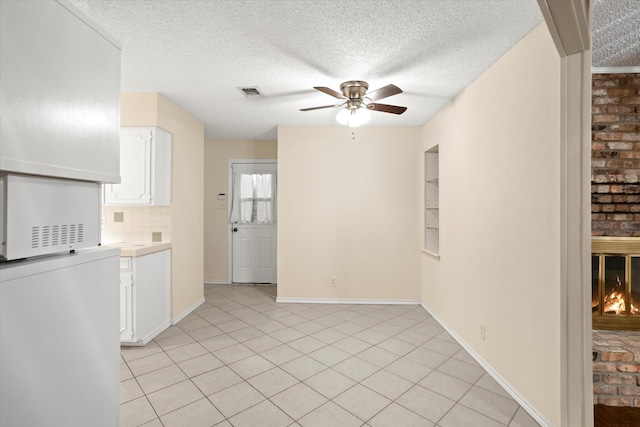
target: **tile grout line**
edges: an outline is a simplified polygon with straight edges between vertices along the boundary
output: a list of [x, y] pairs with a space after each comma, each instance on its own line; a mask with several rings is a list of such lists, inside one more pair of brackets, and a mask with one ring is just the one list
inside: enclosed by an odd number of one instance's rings
[[[138, 379], [129, 366], [129, 362], [142, 359], [157, 354], [164, 353], [180, 371], [204, 396], [209, 402], [213, 404], [207, 395], [194, 383], [193, 379], [199, 376], [223, 367], [227, 368], [260, 394], [264, 399], [257, 403], [233, 415], [232, 417], [238, 415], [247, 410], [266, 401], [268, 401], [291, 419], [294, 419], [293, 424], [329, 402], [333, 403], [358, 419], [361, 419], [348, 409], [341, 406], [333, 400], [359, 384], [366, 388], [377, 395], [389, 400], [389, 402], [381, 408], [374, 414], [366, 420], [362, 420], [366, 424], [392, 404], [395, 403], [401, 407], [423, 418], [423, 416], [414, 412], [397, 402], [403, 396], [417, 385], [423, 388], [419, 383], [434, 372], [439, 372], [445, 375], [451, 375], [437, 369], [452, 359], [458, 362], [471, 366], [477, 366], [464, 360], [454, 357], [460, 353], [460, 349], [451, 355], [443, 354], [423, 346], [434, 339], [441, 339], [443, 331], [436, 335], [427, 334], [427, 335], [414, 330], [415, 327], [425, 324], [441, 328], [437, 323], [435, 325], [429, 321], [433, 317], [415, 316], [408, 316], [413, 310], [406, 311], [400, 310], [387, 310], [395, 306], [387, 305], [376, 306], [375, 309], [365, 310], [358, 310], [352, 305], [324, 311], [319, 309], [315, 305], [309, 309], [319, 310], [322, 314], [315, 316], [315, 312], [310, 316], [303, 316], [302, 314], [305, 310], [296, 307], [295, 305], [280, 305], [271, 303], [274, 309], [270, 309], [258, 311], [251, 308], [272, 301], [272, 296], [265, 298], [259, 298], [251, 297], [256, 300], [256, 304], [247, 305], [235, 300], [234, 298], [243, 299], [246, 295], [239, 296], [232, 293], [226, 295], [210, 291], [205, 293], [205, 300], [211, 306], [208, 308], [215, 308], [234, 318], [228, 321], [241, 321], [245, 326], [228, 331], [218, 329], [221, 333], [210, 338], [225, 336], [236, 342], [236, 344], [231, 344], [213, 351], [219, 351], [237, 345], [241, 345], [248, 349], [253, 354], [228, 363], [221, 360], [222, 365], [214, 369], [200, 373], [194, 377], [190, 377], [179, 364], [180, 363], [208, 354], [219, 360], [213, 352], [201, 344], [201, 340], [195, 338], [190, 333], [210, 326], [215, 327], [217, 326], [194, 312], [189, 315], [192, 321], [204, 320], [209, 326], [205, 326], [191, 330], [182, 329], [179, 324], [175, 326], [181, 331], [176, 333], [162, 338], [167, 338], [174, 335], [185, 334], [191, 338], [194, 342], [179, 345], [166, 350], [157, 341], [156, 344], [161, 349], [156, 353], [128, 361], [123, 358], [124, 362], [152, 408], [154, 409], [154, 413], [158, 415], [157, 411], [151, 404]], [[359, 380], [355, 380], [346, 376], [355, 383], [344, 390], [337, 395], [315, 408], [295, 419], [282, 408], [270, 399], [301, 383], [306, 386], [310, 387], [305, 381], [330, 369], [340, 375], [345, 375], [334, 369], [334, 367], [343, 362], [354, 358], [367, 363], [372, 363], [359, 357], [360, 354], [375, 347], [380, 350], [387, 351], [387, 350], [379, 346], [383, 343], [388, 341], [393, 338], [398, 339], [403, 342], [412, 347], [407, 353], [403, 351], [401, 355], [394, 352], [390, 352], [394, 357], [393, 361], [386, 363], [382, 366], [374, 365], [377, 369]], [[290, 375], [292, 375], [280, 366], [282, 365], [301, 358], [305, 356], [324, 366], [324, 369], [303, 380], [301, 380], [294, 376], [297, 382], [279, 391], [269, 398], [253, 386], [248, 380], [263, 373], [276, 368], [280, 369]], [[435, 367], [419, 364], [430, 370], [427, 374], [423, 375], [420, 379], [414, 380], [402, 377], [386, 369], [394, 363], [400, 360], [406, 360], [416, 363], [418, 363], [410, 359], [405, 359], [407, 355], [420, 348], [423, 348], [428, 351], [447, 357], [443, 361], [435, 365]], [[390, 399], [364, 384], [362, 382], [382, 371], [391, 374], [410, 382], [411, 386], [401, 394], [394, 399]], [[274, 365], [274, 367], [246, 378], [243, 377], [229, 365], [233, 364], [254, 356], [257, 355]], [[267, 351], [273, 348], [278, 348], [284, 346], [302, 354], [281, 364], [276, 364], [265, 358], [260, 353]], [[460, 398], [455, 401], [436, 391], [425, 388], [428, 390], [454, 402], [454, 405], [437, 421], [439, 422], [458, 404], [474, 412], [483, 416], [499, 422], [490, 416], [481, 413], [460, 403], [460, 400], [470, 392], [475, 387], [499, 397], [504, 397], [477, 384], [484, 375], [484, 373], [472, 383], [464, 382], [472, 386]], [[196, 343], [205, 349], [206, 353], [176, 362], [167, 352], [179, 348]], [[397, 337], [393, 334], [376, 332], [375, 327], [383, 324], [389, 324], [398, 328], [402, 328], [400, 332], [410, 331], [428, 339], [416, 345], [415, 340], [411, 341], [407, 340], [406, 337]], [[334, 349], [348, 354], [348, 357], [337, 362], [329, 365], [314, 357], [310, 354], [325, 348]], [[277, 322], [283, 325], [283, 328], [269, 332], [264, 331], [255, 327], [257, 325], [248, 323], [241, 319], [256, 315], [261, 315], [269, 318], [269, 321]], [[280, 343], [279, 344], [266, 350], [257, 352], [245, 345], [248, 341], [267, 336]], [[367, 346], [356, 353], [352, 353], [334, 345], [334, 344], [348, 338], [358, 340]], [[304, 352], [295, 347], [291, 347], [290, 343], [305, 338], [310, 338], [318, 341], [323, 344], [321, 347], [308, 351]], [[271, 335], [282, 329], [292, 329], [304, 335], [296, 339], [285, 341], [274, 337]], [[312, 336], [328, 329], [345, 335], [344, 337], [334, 341], [328, 342]], [[231, 333], [248, 328], [256, 329], [261, 333], [257, 337], [245, 339], [241, 341], [234, 337]], [[378, 341], [374, 344], [368, 341], [365, 341], [355, 336], [367, 331], [373, 332], [386, 336], [380, 341]], [[328, 316], [339, 318], [341, 322], [330, 326], [317, 322], [316, 319], [327, 317]], [[337, 326], [346, 323], [355, 324], [354, 329], [362, 328], [355, 332], [334, 329]], [[307, 329], [310, 333], [295, 327], [312, 322], [322, 327], [317, 330]], [[297, 316], [305, 320], [295, 323], [289, 324], [277, 320], [291, 316]], [[221, 306], [228, 306], [223, 308], [210, 303], [210, 299], [220, 297], [232, 302], [227, 302], [225, 300]], [[285, 310], [291, 314], [275, 317], [271, 317], [265, 314], [277, 310]], [[235, 311], [237, 312], [246, 309], [253, 311], [253, 314], [240, 315], [240, 317], [231, 313]], [[342, 314], [347, 317], [334, 316], [335, 314], [349, 309], [356, 316]], [[195, 402], [195, 401], [187, 404], [179, 408], [174, 409], [165, 415], [178, 410]], [[518, 412], [519, 406], [511, 417], [509, 422], [512, 422]], [[144, 373], [146, 374], [169, 367], [168, 366]], [[218, 410], [221, 414], [225, 421], [229, 422], [227, 417]], [[392, 322], [392, 320], [402, 318], [407, 320]], [[220, 392], [237, 384], [235, 384], [215, 392]], [[354, 320], [358, 319], [364, 319], [369, 318], [358, 323]], [[171, 386], [171, 385], [153, 391], [155, 392]], [[378, 317], [370, 315], [374, 313], [378, 313]], [[288, 310], [294, 306], [297, 310]], [[414, 317], [422, 317], [421, 321]], [[263, 302], [257, 302], [258, 299], [263, 300]], [[312, 386], [311, 389], [318, 393]], [[454, 344], [456, 342], [446, 340]], [[158, 420], [163, 424], [158, 416]], [[319, 393], [325, 398], [327, 397]], [[383, 315], [384, 312], [388, 313]]]

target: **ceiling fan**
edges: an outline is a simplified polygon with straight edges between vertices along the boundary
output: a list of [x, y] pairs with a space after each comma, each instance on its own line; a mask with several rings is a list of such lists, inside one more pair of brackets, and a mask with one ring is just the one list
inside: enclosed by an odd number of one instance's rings
[[376, 103], [375, 101], [401, 93], [401, 89], [392, 84], [382, 87], [367, 94], [368, 86], [367, 82], [357, 81], [346, 81], [339, 86], [342, 93], [340, 93], [327, 87], [313, 87], [317, 90], [344, 101], [338, 104], [307, 108], [300, 109], [300, 111], [307, 111], [330, 108], [339, 108], [344, 107], [338, 114], [336, 118], [341, 124], [345, 124], [351, 127], [357, 127], [369, 121], [370, 117], [369, 110], [395, 114], [401, 114], [406, 111], [407, 107]]

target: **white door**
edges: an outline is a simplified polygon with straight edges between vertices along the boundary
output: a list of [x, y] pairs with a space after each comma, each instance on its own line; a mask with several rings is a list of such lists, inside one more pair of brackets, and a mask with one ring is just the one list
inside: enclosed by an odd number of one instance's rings
[[232, 166], [232, 182], [230, 223], [232, 238], [232, 283], [276, 283], [277, 279], [276, 260], [276, 173], [277, 167], [275, 163], [241, 164], [235, 162]]

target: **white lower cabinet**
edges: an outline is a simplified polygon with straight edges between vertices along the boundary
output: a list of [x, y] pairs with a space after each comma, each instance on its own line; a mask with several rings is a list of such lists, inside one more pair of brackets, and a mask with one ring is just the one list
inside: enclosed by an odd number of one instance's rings
[[146, 344], [170, 325], [170, 250], [162, 251], [136, 257], [120, 257], [120, 340], [122, 345], [132, 345], [141, 346]]
[[132, 292], [133, 278], [133, 273], [131, 269], [131, 257], [121, 257], [120, 262], [120, 341], [133, 341], [133, 305], [132, 300], [133, 296]]

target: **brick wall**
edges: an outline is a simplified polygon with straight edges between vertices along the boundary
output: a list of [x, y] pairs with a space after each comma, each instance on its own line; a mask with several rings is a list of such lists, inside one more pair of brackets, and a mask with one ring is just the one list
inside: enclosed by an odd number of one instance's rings
[[593, 335], [593, 349], [594, 353], [593, 372], [594, 403], [610, 406], [627, 406], [640, 407], [640, 332], [596, 331]]
[[640, 72], [626, 74], [593, 74], [592, 91], [592, 236], [625, 236], [640, 237]]

